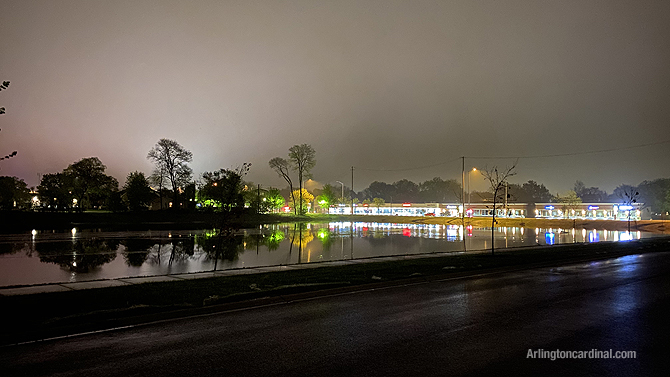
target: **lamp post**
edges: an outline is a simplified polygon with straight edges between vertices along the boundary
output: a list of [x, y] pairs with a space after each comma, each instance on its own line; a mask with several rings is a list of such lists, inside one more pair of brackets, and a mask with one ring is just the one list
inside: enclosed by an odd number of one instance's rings
[[471, 194], [470, 177], [471, 173], [477, 171], [477, 168], [473, 166], [472, 170], [468, 171], [468, 206], [472, 205], [471, 204]]
[[[341, 184], [341, 198], [340, 202], [343, 203], [344, 201], [344, 183], [340, 181], [335, 181], [340, 184]], [[339, 212], [339, 209], [338, 210]]]

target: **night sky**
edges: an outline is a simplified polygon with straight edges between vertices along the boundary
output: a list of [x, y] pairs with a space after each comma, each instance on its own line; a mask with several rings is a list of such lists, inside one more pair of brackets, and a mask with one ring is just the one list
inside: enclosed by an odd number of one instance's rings
[[[436, 177], [460, 179], [460, 156], [538, 156], [577, 153], [573, 156], [520, 159], [513, 182], [520, 183], [533, 178], [555, 193], [571, 189], [576, 179], [610, 192], [621, 183], [637, 184], [643, 180], [670, 176], [670, 124], [670, 1], [594, 1], [446, 1], [344, 1], [198, 1], [136, 0], [122, 1], [0, 0], [0, 80], [12, 81], [9, 90], [0, 92], [0, 105], [8, 109], [0, 119], [0, 155], [18, 150], [18, 156], [0, 163], [0, 175], [16, 175], [32, 186], [38, 184], [38, 174], [57, 172], [83, 157], [98, 156], [122, 185], [129, 171], [151, 172], [152, 166], [145, 156], [160, 138], [172, 138], [194, 153], [194, 173], [252, 163], [249, 181], [281, 187], [286, 185], [266, 164], [274, 156], [286, 156], [292, 144], [311, 143], [318, 155], [313, 179], [323, 183], [351, 180], [350, 166], [356, 166], [355, 190], [359, 191], [375, 180], [390, 182], [405, 178], [418, 182]], [[510, 164], [514, 159], [467, 159], [466, 168]], [[648, 146], [602, 153], [578, 154], [641, 145]], [[472, 175], [474, 189], [482, 176]]]

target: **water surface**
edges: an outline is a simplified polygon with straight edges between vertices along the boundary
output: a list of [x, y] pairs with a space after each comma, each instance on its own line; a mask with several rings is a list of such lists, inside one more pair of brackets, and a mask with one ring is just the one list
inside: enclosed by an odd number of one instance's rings
[[[20, 234], [0, 235], [0, 286], [71, 282], [129, 277], [174, 274], [266, 266], [286, 265], [398, 255], [451, 252], [462, 252], [464, 247], [469, 251], [490, 249], [491, 229], [429, 224], [408, 224], [349, 222], [312, 224], [283, 224], [265, 225], [255, 229], [244, 229], [231, 236], [221, 236], [214, 230], [176, 231], [145, 231], [111, 232], [74, 229], [70, 232], [36, 231]], [[497, 248], [607, 241], [623, 241], [650, 236], [646, 233], [598, 230], [512, 228], [496, 228], [494, 235]]]

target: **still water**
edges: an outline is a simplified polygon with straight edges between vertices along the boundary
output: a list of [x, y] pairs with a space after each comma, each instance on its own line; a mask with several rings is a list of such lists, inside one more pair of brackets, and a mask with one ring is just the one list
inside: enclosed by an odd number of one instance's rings
[[[311, 224], [283, 224], [263, 225], [256, 229], [243, 229], [231, 236], [221, 237], [213, 230], [181, 231], [148, 231], [110, 232], [74, 229], [70, 232], [35, 231], [22, 234], [0, 235], [0, 286], [57, 283], [129, 277], [189, 273], [194, 272], [343, 260], [384, 256], [463, 251], [463, 237], [468, 251], [490, 249], [491, 236], [490, 229], [444, 225], [334, 222]], [[508, 228], [496, 228], [495, 241], [497, 248], [607, 241], [623, 241], [651, 236], [646, 233], [598, 230]]]

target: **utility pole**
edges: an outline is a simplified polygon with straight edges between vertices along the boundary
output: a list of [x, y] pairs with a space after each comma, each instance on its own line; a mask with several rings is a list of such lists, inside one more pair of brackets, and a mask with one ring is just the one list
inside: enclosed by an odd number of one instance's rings
[[354, 212], [354, 200], [353, 196], [354, 192], [354, 166], [352, 166], [351, 169], [351, 189], [352, 193], [351, 198], [351, 213], [353, 216]]
[[505, 200], [504, 205], [505, 213], [505, 217], [507, 217], [508, 209], [508, 184], [509, 183], [505, 182]]
[[465, 193], [464, 189], [465, 177], [465, 156], [461, 156], [462, 162], [462, 191], [461, 195], [462, 207], [461, 215], [462, 219], [462, 230], [463, 246], [463, 250], [466, 251], [466, 240], [465, 235], [466, 231], [465, 226], [465, 197], [464, 193]]
[[462, 208], [461, 215], [463, 223], [464, 223], [465, 213], [465, 192], [464, 188], [465, 178], [465, 156], [461, 157], [462, 161], [462, 189], [461, 196]]
[[261, 199], [260, 198], [260, 184], [258, 184], [257, 193], [257, 214], [260, 214]]

